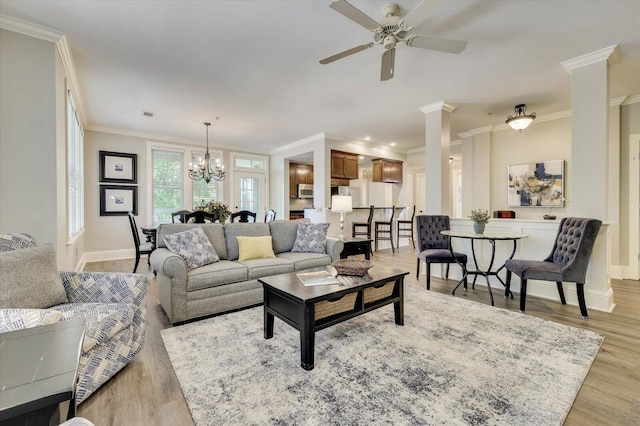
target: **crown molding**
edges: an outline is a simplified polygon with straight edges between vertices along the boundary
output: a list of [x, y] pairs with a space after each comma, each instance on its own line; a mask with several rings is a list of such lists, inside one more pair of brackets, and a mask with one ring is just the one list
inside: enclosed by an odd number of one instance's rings
[[571, 59], [560, 63], [569, 71], [595, 63], [605, 60], [608, 60], [609, 64], [613, 65], [619, 61], [619, 51], [617, 44]]
[[443, 110], [447, 112], [453, 112], [456, 108], [455, 106], [448, 104], [443, 100], [429, 105], [425, 105], [425, 106], [419, 108], [422, 112], [426, 114], [429, 113]]
[[493, 125], [489, 125], [484, 127], [472, 129], [468, 131], [473, 135], [477, 135], [491, 132], [492, 131], [494, 127]]
[[322, 132], [310, 136], [300, 140], [292, 142], [274, 149], [268, 152], [270, 155], [285, 151], [305, 145], [311, 142], [324, 141], [327, 137], [326, 133]]
[[465, 132], [457, 133], [457, 136], [462, 139], [473, 137], [474, 135], [471, 131], [467, 131]]
[[47, 41], [56, 43], [63, 37], [63, 33], [54, 29], [33, 23], [17, 18], [2, 14], [0, 14], [0, 28], [26, 35]]
[[610, 99], [609, 106], [612, 107], [619, 106], [623, 104], [627, 98], [627, 96], [621, 96], [621, 97]]

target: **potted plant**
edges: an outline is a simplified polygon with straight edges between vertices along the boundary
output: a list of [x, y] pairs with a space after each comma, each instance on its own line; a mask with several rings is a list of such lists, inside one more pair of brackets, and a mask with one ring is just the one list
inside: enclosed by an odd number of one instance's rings
[[477, 234], [482, 234], [484, 231], [486, 223], [489, 221], [490, 217], [487, 210], [477, 209], [479, 210], [472, 210], [469, 218], [474, 222], [473, 224], [474, 232]]
[[217, 221], [218, 219], [220, 223], [224, 223], [231, 213], [226, 205], [218, 201], [211, 200], [208, 203], [202, 200], [201, 205], [195, 208], [198, 210], [202, 210], [209, 213], [212, 213], [217, 216]]

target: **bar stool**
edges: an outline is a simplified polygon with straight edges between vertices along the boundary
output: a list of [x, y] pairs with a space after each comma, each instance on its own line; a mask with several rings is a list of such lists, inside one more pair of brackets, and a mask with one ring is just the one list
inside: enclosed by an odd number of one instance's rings
[[[371, 204], [368, 217], [367, 222], [352, 222], [352, 237], [364, 235], [369, 239], [371, 239], [371, 226], [374, 213], [374, 205]], [[363, 229], [357, 229], [359, 228], [365, 228]]]
[[397, 220], [396, 245], [399, 249], [399, 241], [401, 237], [406, 237], [410, 239], [415, 250], [414, 233], [414, 223], [415, 211], [416, 209], [414, 204], [413, 208], [413, 212], [410, 220]]
[[395, 212], [395, 206], [393, 205], [390, 217], [388, 221], [374, 221], [375, 239], [375, 251], [378, 252], [378, 241], [383, 241], [387, 240], [390, 241], [392, 252], [395, 253], [395, 250], [393, 242], [393, 220]]

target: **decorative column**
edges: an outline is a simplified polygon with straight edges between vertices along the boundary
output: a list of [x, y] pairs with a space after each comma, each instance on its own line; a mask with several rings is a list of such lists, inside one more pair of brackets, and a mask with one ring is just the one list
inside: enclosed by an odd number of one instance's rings
[[609, 111], [609, 65], [615, 62], [617, 54], [617, 45], [609, 47], [561, 63], [571, 72], [571, 90], [572, 130], [571, 163], [569, 168], [571, 191], [568, 191], [571, 214], [576, 216], [606, 219], [608, 215], [609, 145], [608, 115]]
[[450, 191], [449, 174], [450, 121], [450, 115], [456, 108], [441, 101], [419, 108], [425, 115], [426, 130], [425, 135], [425, 156], [426, 198], [427, 202], [425, 213], [432, 215], [450, 215], [449, 208]]

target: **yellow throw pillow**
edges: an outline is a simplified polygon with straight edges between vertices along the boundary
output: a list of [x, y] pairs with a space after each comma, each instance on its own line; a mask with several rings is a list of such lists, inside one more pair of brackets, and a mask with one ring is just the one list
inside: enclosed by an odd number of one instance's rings
[[272, 242], [272, 237], [270, 236], [251, 237], [245, 236], [238, 236], [237, 238], [239, 250], [239, 256], [238, 261], [250, 260], [251, 259], [274, 258], [276, 257], [273, 251]]

